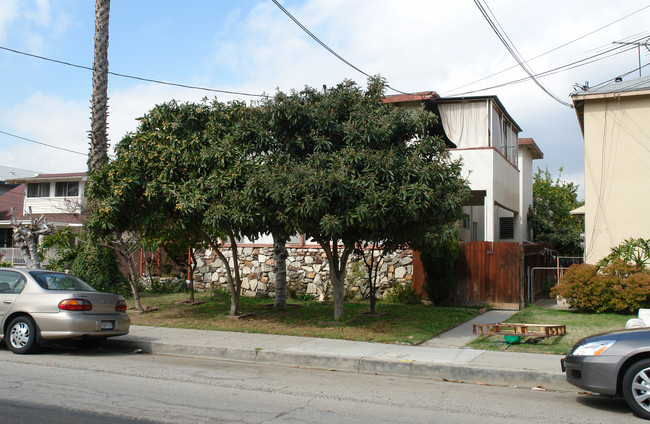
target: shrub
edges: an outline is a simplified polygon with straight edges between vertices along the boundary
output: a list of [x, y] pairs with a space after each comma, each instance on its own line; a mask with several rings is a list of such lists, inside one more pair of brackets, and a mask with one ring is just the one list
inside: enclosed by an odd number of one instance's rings
[[401, 283], [393, 280], [389, 289], [386, 290], [384, 294], [384, 300], [390, 303], [397, 303], [413, 305], [421, 303], [421, 297], [416, 292], [411, 282]]
[[0, 267], [9, 268], [13, 267], [13, 263], [9, 261], [5, 261], [7, 262], [0, 262]]
[[440, 242], [437, 246], [419, 250], [423, 268], [426, 275], [426, 280], [424, 288], [430, 300], [436, 305], [440, 305], [449, 299], [456, 285], [456, 281], [454, 275], [454, 265], [459, 252], [457, 240], [451, 237], [449, 240]]
[[98, 291], [119, 294], [126, 297], [131, 295], [127, 281], [123, 274], [119, 271], [117, 258], [115, 253], [111, 248], [81, 242], [78, 246], [78, 251], [76, 256], [70, 267], [70, 272], [88, 283]]
[[146, 292], [160, 294], [181, 293], [189, 291], [185, 280], [177, 278], [152, 278], [150, 288], [145, 289]]
[[569, 305], [581, 311], [601, 313], [607, 312], [626, 313], [633, 313], [640, 308], [650, 305], [650, 273], [644, 268], [640, 268], [629, 264], [619, 259], [614, 259], [605, 267], [599, 270], [597, 266], [586, 264], [572, 265], [560, 279], [559, 284], [553, 288], [551, 293], [565, 298]]

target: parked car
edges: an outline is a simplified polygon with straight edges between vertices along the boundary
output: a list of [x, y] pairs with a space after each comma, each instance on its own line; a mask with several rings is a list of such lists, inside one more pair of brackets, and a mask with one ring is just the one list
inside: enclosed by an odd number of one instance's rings
[[566, 357], [561, 360], [562, 371], [566, 373], [566, 378], [568, 382], [580, 388], [603, 395], [622, 395], [629, 406], [638, 416], [650, 420], [650, 328], [641, 328], [610, 332], [585, 338], [576, 343]]
[[88, 284], [75, 276], [65, 273], [43, 270], [0, 268], [0, 338], [5, 340], [7, 347], [16, 354], [28, 353], [41, 342], [50, 340], [70, 339], [84, 345], [104, 340], [108, 337], [128, 334], [131, 322], [126, 312], [126, 303], [122, 296], [98, 292]]

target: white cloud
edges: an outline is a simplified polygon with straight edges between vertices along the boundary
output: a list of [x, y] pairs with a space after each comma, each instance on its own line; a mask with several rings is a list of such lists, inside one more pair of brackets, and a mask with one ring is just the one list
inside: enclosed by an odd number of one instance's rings
[[18, 0], [0, 0], [0, 42], [4, 43], [6, 38], [8, 26], [19, 16], [18, 9]]

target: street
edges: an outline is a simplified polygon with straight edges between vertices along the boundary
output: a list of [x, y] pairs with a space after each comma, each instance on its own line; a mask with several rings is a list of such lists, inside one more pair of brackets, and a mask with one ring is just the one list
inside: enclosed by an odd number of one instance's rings
[[449, 423], [501, 423], [506, 422], [549, 423], [616, 423], [641, 422], [629, 410], [623, 400], [565, 393], [409, 378], [316, 370], [115, 351], [108, 349], [81, 351], [67, 346], [43, 347], [36, 354], [23, 356], [11, 354], [3, 344], [0, 348], [0, 371], [3, 383], [0, 389], [0, 423], [88, 423], [213, 423], [224, 422], [263, 423], [421, 423], [434, 421]]

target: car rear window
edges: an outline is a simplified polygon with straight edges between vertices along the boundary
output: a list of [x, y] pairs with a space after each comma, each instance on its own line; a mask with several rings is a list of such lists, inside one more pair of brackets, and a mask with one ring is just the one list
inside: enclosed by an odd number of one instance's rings
[[41, 272], [37, 272], [30, 273], [41, 287], [47, 290], [81, 291], [96, 291], [95, 289], [77, 277], [67, 274]]

